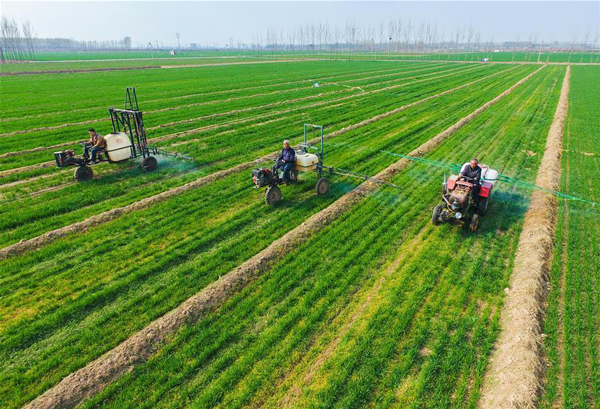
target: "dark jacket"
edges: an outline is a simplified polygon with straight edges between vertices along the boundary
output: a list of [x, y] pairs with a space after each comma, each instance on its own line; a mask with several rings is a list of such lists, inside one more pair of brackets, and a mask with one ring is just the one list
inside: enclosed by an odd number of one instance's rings
[[294, 148], [289, 147], [291, 148], [286, 148], [282, 149], [281, 155], [279, 156], [278, 161], [284, 160], [287, 163], [292, 163], [296, 161], [295, 152]]
[[473, 169], [469, 164], [464, 171], [461, 172], [461, 176], [462, 176], [473, 179], [472, 182], [475, 184], [479, 184], [480, 182], [481, 177], [482, 173], [482, 169], [478, 165]]

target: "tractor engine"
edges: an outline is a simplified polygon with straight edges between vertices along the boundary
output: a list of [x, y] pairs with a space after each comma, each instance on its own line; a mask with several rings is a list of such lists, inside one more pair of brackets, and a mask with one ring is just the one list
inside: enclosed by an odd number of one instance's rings
[[253, 181], [256, 188], [258, 188], [270, 185], [273, 177], [273, 173], [267, 167], [262, 169], [255, 169], [252, 171]]
[[469, 191], [465, 189], [455, 189], [451, 194], [449, 199], [450, 205], [451, 203], [452, 210], [457, 211], [461, 209], [466, 207], [469, 195]]

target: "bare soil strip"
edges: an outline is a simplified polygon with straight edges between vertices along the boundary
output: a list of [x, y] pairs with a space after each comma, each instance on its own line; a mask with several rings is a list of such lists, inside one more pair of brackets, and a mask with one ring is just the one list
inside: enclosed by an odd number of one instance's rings
[[9, 76], [38, 75], [49, 74], [81, 73], [92, 72], [115, 71], [142, 70], [149, 69], [159, 69], [163, 66], [143, 66], [141, 67], [121, 67], [105, 68], [83, 69], [61, 70], [37, 71], [8, 72], [0, 72], [0, 77]]
[[[122, 207], [112, 209], [79, 222], [50, 231], [36, 237], [13, 244], [0, 249], [0, 260], [47, 245], [57, 239], [75, 233], [84, 231], [93, 226], [105, 223], [123, 214], [142, 209], [161, 201], [226, 177], [236, 172], [244, 170], [272, 158], [274, 153], [252, 161], [243, 163], [231, 168], [201, 178], [180, 186]], [[458, 90], [507, 71], [505, 70], [443, 92], [395, 109], [341, 129], [325, 136], [329, 139], [372, 123], [407, 109], [424, 103], [430, 100]], [[539, 71], [539, 69], [520, 80], [514, 87], [520, 84]], [[512, 87], [505, 92], [511, 91]]]
[[[175, 332], [184, 325], [197, 320], [201, 314], [217, 307], [231, 295], [262, 274], [272, 265], [324, 227], [348, 211], [351, 207], [379, 189], [379, 185], [373, 182], [366, 181], [338, 199], [328, 207], [315, 214], [301, 224], [273, 242], [266, 248], [242, 264], [184, 302], [180, 306], [151, 323], [145, 328], [96, 360], [65, 378], [58, 384], [41, 395], [27, 405], [28, 408], [39, 408], [72, 406], [97, 393], [110, 383], [125, 373], [133, 370], [134, 366], [147, 360], [160, 346], [167, 336]], [[542, 66], [464, 118], [412, 151], [409, 156], [421, 156], [433, 150], [450, 136], [507, 95], [542, 69]], [[389, 181], [413, 162], [406, 159], [401, 159], [377, 174], [376, 178]]]
[[5, 76], [39, 75], [50, 74], [58, 74], [81, 73], [94, 72], [117, 71], [137, 70], [156, 69], [194, 68], [199, 67], [208, 67], [226, 65], [240, 65], [257, 64], [280, 63], [286, 63], [300, 61], [326, 61], [326, 60], [311, 58], [301, 58], [303, 59], [287, 60], [253, 61], [200, 64], [165, 65], [161, 66], [123, 67], [101, 68], [62, 70], [33, 71], [11, 72], [0, 72], [0, 77]]
[[[545, 297], [549, 264], [552, 255], [557, 206], [557, 200], [555, 196], [545, 194], [539, 191], [533, 191], [530, 208], [526, 214], [516, 254], [514, 267], [510, 280], [510, 288], [502, 309], [500, 319], [501, 331], [491, 358], [479, 404], [480, 408], [535, 408], [542, 386], [544, 372], [542, 340], [543, 308]], [[561, 171], [560, 164], [564, 123], [567, 114], [570, 73], [569, 65], [562, 86], [559, 102], [549, 131], [545, 150], [536, 179], [536, 185], [558, 191]]]
[[0, 178], [2, 178], [8, 176], [12, 174], [17, 173], [43, 168], [51, 167], [55, 165], [55, 161], [49, 161], [47, 162], [40, 163], [38, 164], [30, 165], [22, 167], [10, 169], [4, 171], [0, 171]]

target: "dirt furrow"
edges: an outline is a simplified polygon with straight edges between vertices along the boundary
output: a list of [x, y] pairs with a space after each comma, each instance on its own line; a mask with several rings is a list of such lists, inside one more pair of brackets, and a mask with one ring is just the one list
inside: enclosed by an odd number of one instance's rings
[[44, 162], [42, 163], [15, 168], [2, 171], [0, 171], [0, 178], [2, 178], [8, 176], [12, 174], [17, 173], [43, 168], [51, 167], [55, 165], [55, 161], [47, 161], [49, 162]]
[[[501, 332], [495, 346], [487, 372], [479, 406], [483, 408], [536, 408], [544, 374], [542, 342], [542, 327], [549, 262], [552, 257], [554, 232], [557, 208], [557, 197], [534, 190], [519, 240], [508, 291], [501, 313], [500, 320]], [[567, 112], [570, 75], [570, 66], [568, 66], [562, 86], [559, 102], [548, 135], [544, 154], [537, 174], [536, 185], [553, 190], [558, 190], [560, 182], [560, 162], [564, 123]]]
[[[168, 335], [172, 334], [184, 325], [196, 320], [204, 313], [219, 306], [227, 298], [264, 272], [271, 266], [327, 225], [348, 211], [351, 207], [379, 189], [379, 185], [373, 182], [367, 181], [342, 196], [328, 207], [313, 215], [304, 222], [273, 242], [263, 250], [192, 297], [170, 312], [159, 318], [101, 357], [63, 379], [61, 382], [38, 397], [26, 406], [30, 408], [42, 408], [62, 406], [72, 406], [97, 393], [110, 383], [125, 373], [133, 370], [134, 366], [145, 361], [155, 352]], [[409, 153], [412, 156], [421, 156], [433, 150], [445, 140], [480, 114], [503, 98], [542, 69], [542, 66], [464, 118]], [[406, 159], [401, 159], [377, 174], [375, 178], [389, 181], [413, 162]]]
[[[152, 204], [207, 184], [201, 180], [207, 179], [209, 183], [223, 178], [233, 173], [247, 169], [256, 164], [273, 159], [275, 153], [249, 162], [243, 163], [229, 169], [217, 172], [213, 174], [188, 183], [180, 187], [174, 188], [123, 207], [113, 209], [79, 222], [47, 232], [39, 236], [10, 245], [0, 249], [0, 260], [15, 255], [41, 247], [50, 243], [57, 239], [99, 224], [105, 223], [125, 213], [144, 208]], [[336, 131], [326, 136], [327, 139], [333, 138], [345, 133], [367, 125], [407, 109], [424, 103], [434, 98], [439, 97], [508, 71], [508, 69], [468, 83], [395, 109]], [[522, 79], [518, 84], [532, 76], [535, 72]], [[138, 207], [137, 203], [145, 203]], [[189, 134], [189, 130], [183, 133]], [[316, 139], [310, 142], [318, 142]]]

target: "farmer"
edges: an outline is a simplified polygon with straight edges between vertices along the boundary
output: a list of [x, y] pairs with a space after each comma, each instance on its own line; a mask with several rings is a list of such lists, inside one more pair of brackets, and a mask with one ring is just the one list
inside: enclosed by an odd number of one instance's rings
[[478, 206], [479, 202], [480, 182], [482, 173], [482, 169], [478, 165], [478, 158], [473, 158], [467, 166], [464, 166], [460, 173], [459, 178], [463, 178], [472, 183], [473, 187], [471, 192], [473, 200], [475, 206]]
[[102, 136], [100, 134], [96, 132], [94, 128], [90, 128], [88, 131], [90, 136], [90, 138], [84, 145], [84, 150], [83, 155], [85, 159], [89, 160], [89, 158], [90, 150], [96, 145], [98, 138]]
[[284, 172], [283, 173], [283, 182], [288, 184], [289, 182], [290, 171], [294, 168], [296, 160], [295, 151], [292, 147], [291, 149], [289, 140], [283, 140], [283, 148], [281, 154], [277, 160], [277, 169], [282, 168]]
[[88, 158], [89, 152], [91, 152], [91, 158], [90, 163], [98, 163], [97, 157], [98, 153], [104, 151], [106, 148], [106, 141], [103, 136], [99, 134], [92, 128], [89, 129], [90, 137], [90, 141], [85, 145], [84, 150], [84, 157]]

